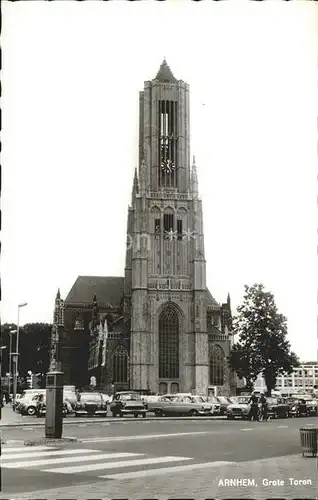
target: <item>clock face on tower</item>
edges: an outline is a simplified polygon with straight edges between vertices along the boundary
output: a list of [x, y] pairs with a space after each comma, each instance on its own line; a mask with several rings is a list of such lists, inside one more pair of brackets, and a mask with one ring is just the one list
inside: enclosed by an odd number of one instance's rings
[[161, 164], [161, 169], [164, 173], [169, 174], [170, 174], [174, 171], [175, 167], [174, 163], [169, 159], [165, 159], [167, 160], [163, 160]]

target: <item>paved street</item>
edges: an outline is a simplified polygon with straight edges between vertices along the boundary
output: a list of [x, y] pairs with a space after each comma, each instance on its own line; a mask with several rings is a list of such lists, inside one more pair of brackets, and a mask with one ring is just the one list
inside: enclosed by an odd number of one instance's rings
[[[306, 425], [318, 427], [318, 418], [276, 420], [264, 423], [220, 420], [205, 421], [198, 419], [194, 421], [177, 420], [161, 421], [150, 420], [110, 423], [70, 425], [65, 426], [64, 436], [78, 437], [81, 442], [48, 446], [24, 446], [13, 444], [2, 446], [2, 498], [15, 497], [19, 499], [52, 498], [145, 498], [193, 497], [239, 498], [249, 496], [253, 498], [280, 497], [289, 497], [315, 498], [318, 488], [316, 459], [302, 457], [300, 451], [299, 427]], [[43, 436], [43, 428], [5, 429], [2, 434], [5, 439], [29, 439]], [[250, 479], [250, 485], [231, 486], [221, 483], [228, 479]], [[285, 481], [284, 485], [277, 486], [261, 484], [267, 480]], [[308, 484], [288, 484], [291, 477], [302, 481], [307, 480]]]

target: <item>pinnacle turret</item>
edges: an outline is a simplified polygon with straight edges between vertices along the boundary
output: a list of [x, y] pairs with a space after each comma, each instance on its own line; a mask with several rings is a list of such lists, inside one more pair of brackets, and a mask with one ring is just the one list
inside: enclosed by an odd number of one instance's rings
[[137, 172], [137, 169], [135, 168], [133, 183], [132, 192], [132, 204], [136, 194], [140, 193], [139, 192], [139, 184]]
[[197, 197], [198, 195], [198, 184], [197, 169], [195, 161], [195, 157], [193, 154], [193, 159], [191, 175], [191, 189], [193, 196]]

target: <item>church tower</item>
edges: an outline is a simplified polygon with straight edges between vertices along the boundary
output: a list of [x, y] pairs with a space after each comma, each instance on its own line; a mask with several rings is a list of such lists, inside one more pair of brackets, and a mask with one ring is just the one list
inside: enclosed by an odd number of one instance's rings
[[154, 392], [194, 392], [206, 394], [209, 383], [209, 345], [207, 321], [208, 312], [219, 311], [221, 306], [216, 303], [206, 287], [206, 267], [203, 229], [202, 202], [198, 194], [198, 180], [195, 159], [190, 162], [189, 85], [175, 78], [165, 59], [153, 81], [146, 81], [139, 98], [139, 167], [134, 176], [131, 204], [128, 210], [124, 295], [124, 314], [131, 320], [130, 349], [130, 389], [147, 389]]

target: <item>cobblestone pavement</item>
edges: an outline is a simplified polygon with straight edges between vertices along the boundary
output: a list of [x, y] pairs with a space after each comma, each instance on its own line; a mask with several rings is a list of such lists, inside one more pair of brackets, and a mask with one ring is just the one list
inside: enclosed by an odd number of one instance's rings
[[[300, 455], [287, 456], [230, 464], [198, 470], [169, 474], [169, 471], [163, 474], [133, 479], [105, 480], [96, 482], [51, 489], [10, 496], [1, 494], [0, 499], [9, 498], [17, 500], [28, 500], [44, 499], [48, 500], [65, 499], [112, 499], [127, 498], [131, 500], [150, 498], [161, 500], [176, 498], [195, 499], [247, 499], [264, 500], [269, 498], [290, 499], [294, 498], [311, 499], [317, 499], [318, 484], [317, 459], [313, 458], [304, 458]], [[241, 485], [235, 485], [234, 480], [241, 481]], [[228, 480], [232, 480], [232, 486], [226, 485]], [[277, 482], [273, 485], [266, 485], [270, 481]], [[300, 484], [301, 480], [307, 484]]]

